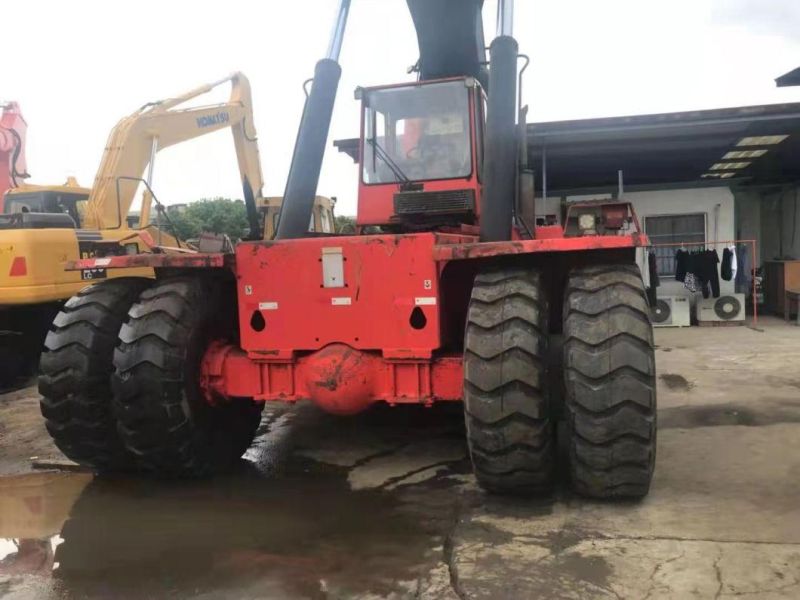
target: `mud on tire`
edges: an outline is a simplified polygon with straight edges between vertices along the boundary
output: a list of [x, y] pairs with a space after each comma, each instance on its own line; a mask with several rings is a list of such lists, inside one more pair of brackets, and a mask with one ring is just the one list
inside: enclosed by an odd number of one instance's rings
[[554, 430], [549, 414], [550, 409], [545, 387], [546, 376], [544, 358], [546, 354], [548, 307], [538, 271], [519, 268], [504, 268], [479, 274], [474, 282], [467, 319], [464, 361], [465, 376], [464, 397], [468, 444], [475, 474], [479, 484], [488, 491], [503, 493], [540, 493], [549, 491], [552, 484], [554, 465]]
[[112, 378], [114, 408], [123, 442], [142, 468], [162, 477], [199, 477], [223, 470], [243, 455], [253, 440], [263, 406], [247, 399], [239, 399], [213, 406], [206, 402], [200, 390], [200, 365], [203, 354], [212, 340], [230, 338], [236, 333], [235, 308], [235, 290], [230, 283], [204, 276], [182, 276], [162, 280], [143, 293], [129, 311], [129, 319], [120, 332], [121, 342], [114, 355], [115, 372]]
[[564, 367], [569, 438], [569, 457], [572, 485], [576, 492], [594, 498], [641, 498], [648, 492], [654, 468], [656, 448], [656, 389], [653, 335], [643, 283], [638, 268], [632, 265], [603, 265], [575, 269], [569, 276], [564, 302]]
[[40, 359], [39, 391], [41, 395], [40, 406], [47, 430], [57, 446], [69, 459], [98, 471], [107, 471], [129, 467], [130, 461], [117, 433], [116, 423], [112, 413], [110, 377], [113, 370], [112, 357], [120, 329], [134, 300], [148, 283], [146, 279], [120, 278], [105, 281], [89, 286], [67, 301], [55, 318], [45, 341], [45, 347]]

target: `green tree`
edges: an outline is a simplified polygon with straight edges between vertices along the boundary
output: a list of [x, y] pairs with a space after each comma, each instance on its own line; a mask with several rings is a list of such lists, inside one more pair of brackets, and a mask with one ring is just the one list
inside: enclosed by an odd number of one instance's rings
[[355, 233], [356, 218], [354, 216], [344, 215], [335, 215], [335, 231], [338, 233], [351, 234]]
[[248, 228], [245, 204], [240, 200], [233, 200], [219, 197], [211, 199], [203, 199], [190, 203], [181, 209], [168, 211], [169, 218], [175, 227], [180, 238], [185, 240], [199, 237], [202, 232], [206, 231], [218, 234], [227, 234], [234, 242], [245, 236]]

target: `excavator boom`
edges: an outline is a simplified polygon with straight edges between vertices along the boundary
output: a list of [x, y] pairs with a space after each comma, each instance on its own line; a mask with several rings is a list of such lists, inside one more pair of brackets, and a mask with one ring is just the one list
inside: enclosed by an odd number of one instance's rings
[[[154, 158], [159, 150], [222, 129], [231, 128], [243, 187], [244, 200], [247, 205], [251, 237], [260, 237], [256, 200], [262, 196], [263, 179], [253, 117], [250, 84], [243, 74], [238, 72], [220, 80], [201, 86], [179, 96], [148, 104], [120, 121], [110, 133], [86, 209], [86, 228], [117, 229], [123, 227], [146, 169], [148, 169], [147, 184], [151, 184]], [[227, 82], [231, 83], [231, 95], [227, 102], [206, 106], [176, 109], [181, 105]], [[149, 207], [143, 207], [145, 213]]]

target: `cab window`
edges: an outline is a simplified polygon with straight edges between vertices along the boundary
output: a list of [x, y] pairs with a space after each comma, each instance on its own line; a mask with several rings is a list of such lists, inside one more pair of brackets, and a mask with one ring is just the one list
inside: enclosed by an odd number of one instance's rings
[[373, 90], [365, 98], [362, 175], [366, 184], [379, 184], [469, 177], [471, 173], [471, 158], [469, 100], [469, 89], [460, 81]]

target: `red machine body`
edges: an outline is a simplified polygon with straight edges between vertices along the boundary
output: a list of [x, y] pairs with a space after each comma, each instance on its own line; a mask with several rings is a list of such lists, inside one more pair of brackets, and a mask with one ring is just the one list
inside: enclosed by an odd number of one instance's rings
[[[136, 463], [161, 476], [203, 476], [239, 459], [258, 431], [263, 403], [309, 400], [329, 413], [352, 415], [376, 403], [429, 405], [439, 401], [463, 401], [465, 435], [477, 484], [491, 493], [546, 494], [552, 491], [560, 447], [566, 447], [570, 483], [576, 492], [595, 498], [641, 498], [648, 492], [655, 462], [656, 398], [655, 352], [647, 291], [636, 263], [636, 248], [648, 244], [629, 201], [568, 203], [547, 226], [537, 227], [535, 167], [529, 162], [526, 108], [522, 105], [521, 76], [527, 62], [512, 34], [514, 0], [497, 0], [497, 32], [487, 61], [481, 14], [484, 0], [407, 0], [420, 45], [417, 82], [357, 90], [362, 113], [360, 141], [336, 144], [359, 163], [358, 213], [354, 235], [311, 235], [309, 230], [341, 69], [337, 61], [351, 0], [340, 0], [326, 57], [317, 62], [301, 119], [274, 240], [259, 239], [257, 223], [251, 227], [251, 241], [237, 243], [234, 254], [172, 254], [156, 246], [150, 254], [101, 257], [73, 262], [71, 269], [152, 266], [155, 282], [101, 282], [81, 294], [97, 293], [56, 317], [44, 366], [43, 409], [51, 435], [79, 461], [95, 467], [120, 454], [117, 436]], [[109, 348], [109, 325], [95, 326], [97, 307], [106, 297], [119, 343], [112, 358], [92, 351], [86, 374], [111, 371], [110, 412], [101, 393], [90, 405], [99, 425], [85, 426], [85, 388], [64, 384], [62, 372], [75, 367], [65, 340], [94, 341], [94, 348]], [[550, 338], [563, 333], [561, 360], [555, 358]], [[64, 415], [80, 417], [80, 427], [64, 426]]]
[[[552, 259], [555, 252], [565, 261], [585, 250], [625, 253], [646, 241], [641, 235], [563, 237], [480, 244], [474, 236], [433, 233], [359, 236], [239, 244], [236, 259], [240, 344], [218, 343], [209, 348], [203, 363], [203, 387], [212, 403], [215, 398], [251, 397], [263, 401], [295, 401], [309, 398], [328, 412], [343, 414], [357, 413], [378, 400], [393, 404], [461, 400], [463, 380], [461, 343], [470, 288], [477, 259], [514, 255]], [[275, 287], [274, 281], [290, 282]]]
[[0, 212], [3, 212], [5, 193], [10, 189], [18, 186], [27, 175], [25, 148], [27, 125], [22, 115], [18, 104], [13, 101], [5, 105], [0, 105], [1, 112], [0, 117]]
[[[210, 404], [237, 397], [289, 402], [310, 399], [328, 412], [343, 414], [359, 412], [378, 400], [394, 404], [461, 400], [463, 391], [463, 340], [470, 293], [475, 275], [490, 262], [527, 264], [550, 270], [558, 278], [585, 259], [587, 250], [609, 262], [632, 262], [634, 248], [647, 244], [630, 204], [575, 205], [576, 210], [594, 212], [605, 233], [579, 231], [568, 210], [564, 226], [537, 227], [532, 233], [514, 229], [511, 241], [480, 242], [478, 234], [482, 189], [483, 90], [472, 77], [362, 89], [362, 122], [357, 223], [363, 234], [239, 243], [234, 256], [150, 254], [89, 259], [73, 262], [72, 269], [150, 266], [156, 269], [221, 269], [235, 272], [239, 329], [237, 341], [220, 339], [207, 348], [201, 367], [201, 386]], [[374, 226], [393, 233], [364, 235], [363, 229]], [[553, 288], [563, 287], [563, 280], [555, 278]]]

